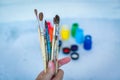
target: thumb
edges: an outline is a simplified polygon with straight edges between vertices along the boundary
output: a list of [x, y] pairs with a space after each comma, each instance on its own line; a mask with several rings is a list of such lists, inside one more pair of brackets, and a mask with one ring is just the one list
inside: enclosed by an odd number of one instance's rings
[[44, 80], [51, 80], [52, 76], [53, 77], [55, 70], [55, 66], [53, 62], [51, 61], [49, 61], [48, 66], [47, 72], [46, 72], [44, 76]]

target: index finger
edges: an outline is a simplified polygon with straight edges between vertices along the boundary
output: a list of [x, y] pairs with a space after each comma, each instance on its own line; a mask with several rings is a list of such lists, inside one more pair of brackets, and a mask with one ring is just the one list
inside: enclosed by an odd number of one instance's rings
[[59, 67], [60, 67], [70, 62], [71, 58], [70, 57], [67, 57], [60, 59], [58, 62]]

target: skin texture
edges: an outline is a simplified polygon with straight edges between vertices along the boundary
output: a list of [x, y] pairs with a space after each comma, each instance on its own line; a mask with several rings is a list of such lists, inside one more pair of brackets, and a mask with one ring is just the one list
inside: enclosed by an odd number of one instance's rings
[[[55, 75], [54, 76], [55, 70], [55, 66], [53, 62], [51, 60], [48, 64], [48, 68], [46, 74], [43, 70], [37, 77], [36, 80], [63, 80], [64, 71], [62, 69], [58, 69], [58, 73]], [[71, 58], [67, 57], [63, 58], [58, 61], [59, 67], [60, 67], [68, 63], [69, 61], [70, 63]]]

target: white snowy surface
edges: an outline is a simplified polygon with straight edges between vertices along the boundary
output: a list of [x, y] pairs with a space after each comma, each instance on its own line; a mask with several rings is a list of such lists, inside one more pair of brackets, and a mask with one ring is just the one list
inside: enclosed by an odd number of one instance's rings
[[[79, 60], [75, 61], [72, 60], [70, 63], [62, 67], [61, 67], [64, 71], [65, 72], [64, 76], [64, 80], [120, 80], [120, 0], [49, 0], [51, 1], [45, 0], [0, 0], [0, 80], [34, 80], [39, 73], [43, 70], [43, 64], [41, 55], [39, 37], [38, 39], [37, 24], [36, 19], [33, 11], [36, 7], [39, 11], [43, 11], [45, 15], [45, 18], [50, 19], [52, 19], [55, 14], [59, 14], [61, 18], [61, 25], [64, 24], [68, 25], [70, 27], [74, 22], [78, 22], [80, 26], [84, 31], [85, 35], [89, 33], [92, 37], [93, 43], [92, 50], [88, 51], [83, 50], [83, 45], [79, 45], [79, 49], [78, 54], [79, 52], [80, 56]], [[77, 44], [73, 38], [71, 37], [68, 41], [64, 41], [63, 46], [65, 46], [69, 47], [73, 44]], [[61, 58], [70, 55], [65, 55], [61, 52], [58, 57]]]
[[[85, 51], [82, 46], [83, 45], [79, 45], [79, 49], [78, 54], [79, 52], [80, 56], [79, 60], [75, 61], [72, 60], [70, 63], [62, 67], [65, 73], [64, 78], [64, 80], [119, 80], [120, 78], [119, 73], [120, 75], [120, 34], [120, 24], [120, 20], [99, 19], [98, 19], [62, 19], [61, 24], [65, 24], [72, 25], [72, 23], [77, 22], [79, 23], [80, 27], [84, 29], [84, 33], [92, 35], [93, 42], [93, 46], [92, 50], [88, 51]], [[40, 50], [38, 34], [37, 29], [37, 23], [34, 21], [27, 21], [25, 22], [3, 23], [0, 24], [0, 80], [34, 80], [39, 73], [39, 72], [43, 70], [43, 66], [41, 54]], [[69, 48], [71, 44], [76, 44], [74, 40], [75, 39], [70, 38], [69, 41], [64, 41], [63, 47], [64, 46], [68, 46]], [[60, 53], [60, 58], [70, 55], [65, 55], [62, 53]]]
[[10, 22], [19, 21], [32, 20], [36, 20], [36, 19], [33, 12], [36, 7], [39, 11], [40, 11], [44, 12], [45, 16], [43, 17], [48, 18], [54, 18], [52, 17], [56, 15], [54, 14], [58, 14], [62, 17], [60, 18], [99, 18], [116, 19], [120, 19], [120, 0], [48, 0], [50, 1], [46, 0], [0, 0], [0, 22]]

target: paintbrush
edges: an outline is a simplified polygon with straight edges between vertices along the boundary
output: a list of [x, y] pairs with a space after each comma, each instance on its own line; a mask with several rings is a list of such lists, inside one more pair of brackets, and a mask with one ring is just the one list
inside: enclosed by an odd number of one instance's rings
[[34, 12], [38, 23], [38, 27], [40, 27], [39, 18], [38, 17], [38, 13], [37, 9], [34, 9]]
[[[51, 60], [54, 61], [54, 58], [55, 54], [54, 56], [55, 51], [54, 53], [55, 43], [55, 39], [56, 35], [55, 37], [56, 30], [56, 26], [54, 25], [53, 33], [52, 46], [51, 56]], [[53, 22], [55, 25], [56, 19], [56, 18], [53, 18]]]
[[56, 15], [53, 20], [54, 24], [53, 36], [52, 45], [52, 51], [51, 55], [52, 53], [52, 58], [51, 59], [55, 64], [56, 69], [55, 70], [55, 75], [57, 73], [58, 69], [58, 55], [59, 49], [58, 48], [58, 44], [59, 30], [59, 25], [60, 19], [58, 15]]
[[50, 43], [51, 45], [50, 40], [48, 29], [48, 25], [46, 19], [45, 21], [45, 35], [46, 39], [47, 51], [46, 49], [48, 56], [48, 61], [51, 60], [51, 46]]
[[39, 25], [38, 13], [37, 9], [34, 9], [34, 12], [36, 16], [36, 18], [38, 22]]
[[[39, 17], [38, 18], [38, 13], [37, 9], [34, 9], [34, 13], [35, 13], [38, 24], [38, 30], [40, 42], [41, 44], [40, 43], [42, 54], [44, 66], [44, 71], [46, 72], [47, 67], [47, 63], [45, 50], [45, 46], [44, 39], [43, 34], [44, 36], [43, 30], [43, 26], [42, 28], [43, 24], [42, 25], [43, 17], [43, 13], [41, 13], [43, 12], [39, 13]], [[40, 22], [39, 20], [40, 18]]]
[[55, 43], [56, 47], [55, 45], [56, 49], [55, 60], [56, 61], [55, 64], [56, 69], [54, 70], [56, 70], [55, 73], [55, 75], [58, 71], [58, 59], [59, 47], [59, 28], [60, 18], [57, 14], [55, 17], [56, 18], [55, 22], [56, 20], [55, 24], [56, 28], [56, 42], [55, 40], [56, 45]]
[[[38, 13], [37, 9], [34, 9], [34, 13], [35, 13], [38, 24], [38, 26], [41, 33], [40, 25], [41, 26], [39, 19]], [[43, 16], [41, 13], [41, 18], [42, 20], [42, 16]]]
[[44, 66], [44, 70], [46, 73], [47, 65], [47, 57], [45, 44], [45, 40], [44, 33], [43, 20], [43, 13], [41, 11], [39, 14], [40, 25], [38, 29], [40, 36], [41, 48], [43, 60]]

